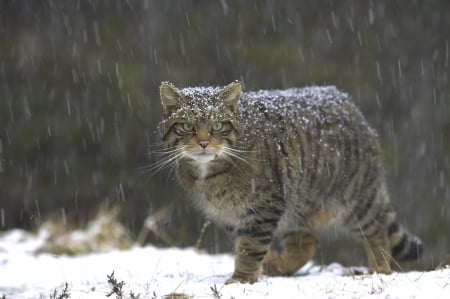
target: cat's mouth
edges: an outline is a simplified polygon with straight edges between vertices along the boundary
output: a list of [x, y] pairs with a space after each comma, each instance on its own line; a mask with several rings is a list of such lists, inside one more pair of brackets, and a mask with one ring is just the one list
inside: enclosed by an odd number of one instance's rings
[[189, 153], [188, 156], [195, 161], [199, 163], [207, 163], [217, 158], [218, 157], [218, 153], [216, 151], [206, 150], [208, 149], [204, 149], [202, 150], [194, 151]]

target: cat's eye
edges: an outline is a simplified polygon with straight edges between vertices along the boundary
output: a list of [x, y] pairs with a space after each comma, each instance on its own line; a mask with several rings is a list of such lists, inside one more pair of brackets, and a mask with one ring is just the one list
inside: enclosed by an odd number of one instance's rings
[[222, 130], [223, 128], [223, 123], [219, 122], [217, 122], [213, 124], [211, 128], [212, 128], [212, 130], [217, 132], [218, 131]]
[[190, 132], [194, 130], [194, 126], [190, 123], [183, 123], [182, 125], [182, 129], [187, 132]]

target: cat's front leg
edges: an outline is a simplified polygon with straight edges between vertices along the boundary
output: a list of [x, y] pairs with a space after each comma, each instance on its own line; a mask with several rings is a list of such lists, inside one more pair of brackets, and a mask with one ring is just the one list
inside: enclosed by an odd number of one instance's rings
[[259, 223], [246, 226], [245, 228], [238, 229], [235, 247], [235, 267], [234, 272], [231, 278], [227, 280], [225, 284], [236, 283], [236, 282], [243, 283], [252, 283], [256, 282], [261, 270], [264, 258], [269, 249], [273, 236], [276, 225], [276, 221], [270, 222], [259, 221]]
[[254, 237], [248, 236], [239, 236], [236, 241], [235, 264], [235, 268], [232, 277], [227, 280], [224, 284], [237, 283], [235, 282], [244, 283], [252, 283], [256, 282], [261, 270], [262, 262], [269, 248], [269, 244], [263, 244]]

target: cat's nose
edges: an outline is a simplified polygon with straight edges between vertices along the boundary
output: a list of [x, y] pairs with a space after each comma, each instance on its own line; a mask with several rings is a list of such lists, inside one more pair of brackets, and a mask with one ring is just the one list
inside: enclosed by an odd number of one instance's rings
[[209, 141], [207, 140], [200, 140], [202, 141], [198, 141], [198, 144], [204, 149], [209, 145]]

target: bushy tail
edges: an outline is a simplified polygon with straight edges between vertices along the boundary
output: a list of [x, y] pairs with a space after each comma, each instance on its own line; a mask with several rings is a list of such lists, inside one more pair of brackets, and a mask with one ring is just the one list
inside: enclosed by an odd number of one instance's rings
[[405, 261], [416, 260], [420, 258], [423, 252], [423, 244], [421, 240], [416, 236], [410, 233], [404, 229], [396, 223], [393, 223], [389, 229], [389, 235], [392, 242], [391, 245], [391, 253], [393, 258], [397, 261]]

